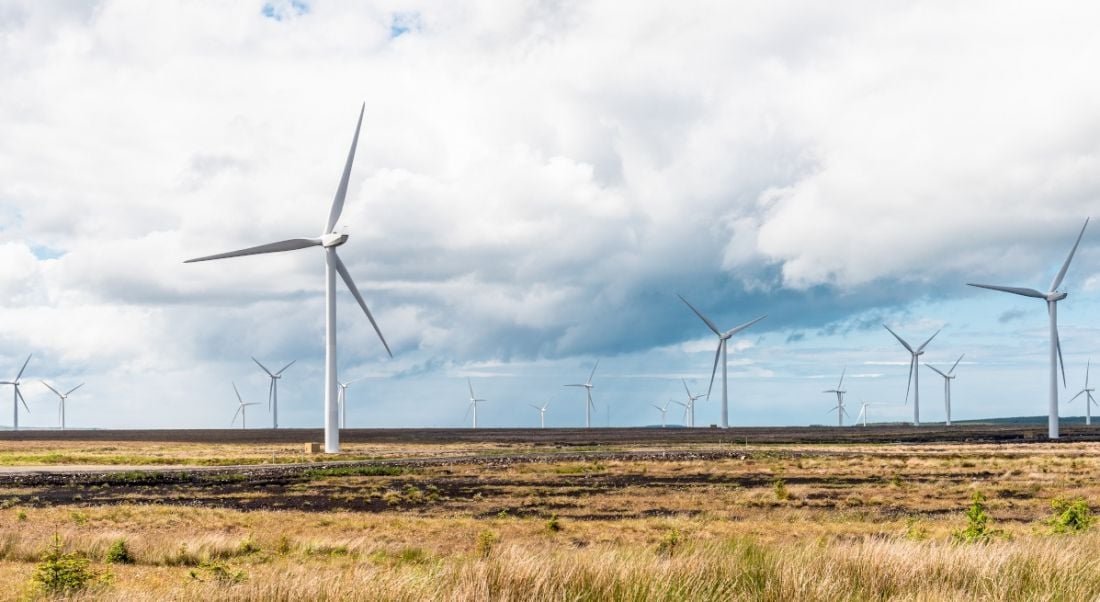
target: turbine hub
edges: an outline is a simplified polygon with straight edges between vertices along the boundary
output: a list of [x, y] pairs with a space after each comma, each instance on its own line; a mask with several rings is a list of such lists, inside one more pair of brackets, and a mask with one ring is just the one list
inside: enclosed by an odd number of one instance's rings
[[321, 237], [321, 245], [326, 248], [339, 246], [345, 243], [349, 237], [347, 234], [333, 232], [326, 234]]
[[1067, 297], [1069, 293], [1058, 291], [1051, 291], [1046, 296], [1046, 300], [1053, 302], [1059, 301]]

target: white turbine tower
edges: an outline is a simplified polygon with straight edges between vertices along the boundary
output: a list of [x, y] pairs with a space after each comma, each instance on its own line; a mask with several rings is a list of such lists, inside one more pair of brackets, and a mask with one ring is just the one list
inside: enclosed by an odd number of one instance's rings
[[919, 370], [916, 370], [919, 360], [919, 356], [923, 354], [926, 346], [933, 340], [940, 330], [938, 330], [927, 340], [915, 350], [903, 339], [889, 327], [884, 324], [883, 325], [911, 354], [910, 368], [909, 376], [907, 380], [907, 390], [905, 399], [907, 404], [908, 396], [911, 386], [914, 393], [914, 418], [913, 422], [914, 426], [919, 426]]
[[685, 379], [682, 378], [683, 385], [687, 394], [687, 402], [686, 407], [688, 414], [688, 418], [687, 422], [689, 427], [694, 427], [695, 425], [694, 421], [695, 413], [695, 402], [700, 399], [706, 397], [703, 394], [693, 395], [688, 386]]
[[336, 296], [336, 274], [339, 274], [373, 326], [388, 354], [392, 354], [379, 328], [343, 262], [336, 253], [336, 248], [347, 241], [348, 234], [339, 234], [334, 231], [343, 208], [365, 107], [363, 103], [345, 166], [323, 230], [319, 237], [291, 239], [235, 251], [192, 259], [187, 263], [232, 257], [288, 251], [316, 247], [323, 248], [325, 263], [325, 295], [326, 339], [324, 405], [325, 453], [339, 453], [339, 414], [336, 402], [337, 395]]
[[586, 406], [586, 428], [591, 428], [591, 412], [594, 407], [594, 403], [592, 397], [592, 390], [594, 386], [592, 382], [596, 369], [598, 368], [599, 360], [597, 360], [587, 381], [582, 384], [569, 384], [563, 386], [570, 387], [580, 387], [585, 388], [587, 397]]
[[837, 403], [836, 410], [838, 414], [838, 426], [843, 426], [843, 415], [847, 413], [844, 410], [844, 397], [847, 392], [841, 389], [846, 370], [846, 366], [842, 369], [842, 373], [836, 389], [823, 391], [823, 393], [834, 393], [837, 398]]
[[341, 417], [341, 428], [346, 429], [347, 427], [346, 421], [347, 415], [347, 390], [350, 385], [356, 382], [363, 380], [368, 377], [365, 376], [345, 382], [338, 381], [339, 391], [338, 403]]
[[1054, 439], [1059, 437], [1058, 397], [1057, 380], [1058, 364], [1062, 365], [1063, 384], [1065, 387], [1065, 377], [1057, 325], [1057, 303], [1067, 297], [1068, 293], [1057, 290], [1064, 278], [1089, 221], [1087, 218], [1066, 260], [1052, 282], [1046, 294], [1033, 289], [992, 285], [967, 283], [971, 286], [1010, 293], [1044, 300], [1048, 308], [1050, 340], [1050, 360], [1048, 438]]
[[924, 365], [940, 375], [945, 379], [945, 390], [944, 394], [946, 418], [945, 426], [951, 426], [951, 381], [956, 378], [954, 371], [957, 366], [966, 354], [962, 354], [946, 373], [927, 363]]
[[236, 413], [235, 413], [231, 422], [231, 426], [234, 424], [238, 415], [241, 417], [242, 425], [242, 430], [246, 428], [246, 420], [245, 409], [249, 406], [260, 405], [257, 403], [245, 403], [242, 398], [234, 382], [232, 385], [238, 399], [239, 403]]
[[539, 411], [540, 417], [540, 428], [545, 429], [545, 413], [549, 403], [551, 403], [548, 401], [541, 406], [538, 406], [534, 404], [527, 404], [531, 407]]
[[69, 395], [84, 385], [84, 382], [66, 392], [62, 393], [44, 381], [41, 381], [43, 385], [59, 397], [59, 419], [61, 430], [65, 430], [66, 426], [65, 404]]
[[673, 403], [671, 399], [668, 403], [667, 401], [664, 407], [655, 404], [651, 404], [651, 406], [657, 409], [661, 414], [661, 427], [666, 429], [667, 423], [666, 417], [668, 409], [671, 403]]
[[18, 418], [19, 420], [19, 403], [22, 402], [24, 408], [29, 414], [29, 409], [21, 393], [20, 388], [21, 384], [20, 379], [32, 355], [28, 355], [27, 359], [14, 379], [10, 381], [0, 381], [0, 385], [12, 385], [14, 390], [13, 397], [13, 430], [17, 431], [19, 427]]
[[268, 398], [268, 410], [272, 413], [273, 423], [273, 429], [278, 429], [278, 406], [277, 383], [282, 377], [283, 372], [294, 364], [297, 360], [292, 361], [276, 372], [271, 371], [254, 357], [252, 357], [253, 361], [270, 377], [269, 393]]
[[874, 404], [866, 402], [861, 399], [861, 409], [859, 414], [856, 419], [857, 424], [862, 418], [862, 424], [865, 428], [867, 425], [867, 408]]
[[1097, 403], [1092, 393], [1096, 390], [1093, 388], [1089, 388], [1089, 371], [1091, 360], [1088, 361], [1086, 369], [1085, 387], [1066, 403], [1071, 402], [1083, 394], [1086, 395], [1085, 403], [1086, 415], [1086, 425], [1091, 425], [1091, 405]]
[[728, 428], [728, 399], [727, 376], [727, 341], [735, 334], [764, 319], [767, 315], [761, 316], [753, 320], [733, 328], [725, 332], [721, 332], [716, 325], [693, 306], [681, 295], [677, 295], [707, 326], [719, 339], [712, 375], [706, 397], [709, 398], [713, 385], [717, 368], [720, 360], [723, 369], [722, 390], [721, 428]]
[[472, 428], [477, 429], [477, 404], [488, 400], [485, 399], [477, 398], [472, 387], [472, 383], [468, 376], [468, 384], [470, 395], [469, 401], [470, 403], [467, 409], [466, 415], [469, 415], [472, 408]]

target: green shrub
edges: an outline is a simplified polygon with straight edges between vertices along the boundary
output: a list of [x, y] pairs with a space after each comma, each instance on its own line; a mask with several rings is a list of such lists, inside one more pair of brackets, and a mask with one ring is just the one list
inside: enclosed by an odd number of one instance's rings
[[41, 561], [37, 566], [31, 580], [33, 586], [50, 595], [74, 593], [83, 590], [93, 583], [97, 576], [89, 567], [89, 560], [80, 554], [63, 552], [63, 546], [60, 536], [55, 533], [52, 543], [43, 555]]
[[790, 494], [783, 479], [777, 479], [773, 483], [773, 487], [776, 499], [780, 501], [784, 501], [790, 498]]
[[546, 529], [551, 532], [554, 533], [560, 532], [563, 528], [561, 524], [560, 520], [556, 515], [552, 515], [546, 522]]
[[682, 539], [678, 530], [674, 529], [670, 529], [658, 544], [656, 551], [659, 556], [671, 558], [680, 544]]
[[223, 585], [231, 585], [241, 583], [247, 579], [247, 575], [244, 571], [236, 570], [223, 562], [212, 561], [201, 563], [197, 568], [190, 571], [190, 577], [196, 581], [211, 582]]
[[114, 541], [106, 553], [104, 558], [105, 562], [112, 564], [132, 564], [136, 561], [128, 548], [125, 539], [120, 539]]
[[966, 528], [955, 532], [954, 536], [956, 540], [965, 543], [986, 543], [999, 533], [989, 527], [990, 518], [985, 509], [985, 497], [980, 491], [975, 491], [972, 497], [972, 502], [966, 513], [968, 523]]
[[1067, 499], [1061, 498], [1055, 498], [1051, 503], [1054, 516], [1046, 522], [1052, 527], [1054, 533], [1063, 534], [1075, 534], [1088, 530], [1095, 519], [1092, 515], [1087, 502], [1082, 498]]
[[483, 530], [478, 534], [476, 542], [475, 551], [476, 555], [480, 558], [485, 559], [489, 557], [493, 549], [499, 538], [496, 534], [488, 530]]

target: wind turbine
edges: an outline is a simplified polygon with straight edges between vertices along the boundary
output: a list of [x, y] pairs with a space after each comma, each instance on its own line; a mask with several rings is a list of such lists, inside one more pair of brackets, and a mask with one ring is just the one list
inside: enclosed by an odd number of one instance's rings
[[65, 403], [70, 394], [84, 385], [84, 383], [79, 384], [63, 394], [44, 381], [40, 381], [45, 386], [59, 397], [59, 418], [61, 429], [65, 430], [66, 426], [65, 415]]
[[288, 251], [314, 247], [322, 247], [325, 260], [325, 297], [326, 337], [324, 401], [325, 453], [339, 453], [339, 413], [336, 401], [337, 397], [336, 296], [336, 274], [338, 273], [368, 318], [390, 357], [392, 353], [371, 313], [343, 262], [336, 253], [336, 248], [348, 241], [348, 234], [334, 232], [343, 208], [365, 107], [363, 103], [345, 166], [322, 233], [319, 237], [291, 239], [230, 252], [207, 256], [189, 260], [185, 263], [259, 254]]
[[684, 408], [684, 416], [683, 420], [685, 426], [688, 426], [689, 414], [689, 409], [690, 409], [688, 405], [682, 402], [675, 400], [669, 400], [669, 402], [679, 405]]
[[1088, 361], [1086, 369], [1085, 387], [1067, 402], [1071, 402], [1084, 393], [1086, 396], [1085, 404], [1086, 414], [1086, 425], [1091, 425], [1091, 405], [1097, 403], [1092, 394], [1096, 389], [1089, 388], [1089, 371], [1091, 360]]
[[661, 428], [666, 428], [667, 423], [666, 418], [668, 409], [673, 400], [668, 401], [663, 408], [655, 403], [650, 405], [655, 408], [661, 412], [662, 420]]
[[838, 426], [843, 426], [843, 414], [847, 414], [844, 410], [844, 395], [847, 392], [841, 389], [846, 370], [846, 366], [842, 369], [842, 373], [836, 389], [823, 391], [823, 393], [832, 393], [836, 394], [837, 400], [837, 404], [836, 409], [838, 413]]
[[591, 410], [594, 409], [594, 403], [592, 397], [592, 390], [594, 386], [592, 382], [596, 369], [598, 368], [599, 360], [597, 360], [587, 381], [582, 384], [569, 384], [563, 386], [570, 387], [582, 387], [586, 389], [587, 398], [586, 407], [586, 428], [591, 428]]
[[1044, 300], [1047, 305], [1049, 319], [1050, 347], [1049, 409], [1048, 424], [1048, 437], [1053, 440], [1059, 437], [1058, 395], [1057, 382], [1058, 364], [1062, 365], [1063, 384], [1065, 387], [1065, 375], [1057, 327], [1057, 302], [1066, 298], [1069, 293], [1058, 291], [1090, 219], [1086, 218], [1085, 222], [1066, 260], [1052, 282], [1046, 294], [1033, 289], [992, 285], [967, 283], [971, 286], [1010, 293]]
[[368, 377], [364, 376], [362, 377], [345, 382], [338, 381], [339, 391], [338, 403], [341, 417], [341, 428], [345, 429], [347, 428], [346, 421], [347, 413], [346, 406], [347, 390], [350, 385], [356, 382], [363, 380]]
[[245, 410], [247, 406], [259, 405], [259, 403], [245, 403], [242, 398], [234, 383], [233, 383], [233, 388], [239, 401], [237, 412], [235, 413], [231, 422], [231, 426], [234, 424], [238, 415], [241, 417], [242, 425], [242, 430], [246, 428], [246, 421]]
[[33, 354], [27, 357], [27, 359], [19, 371], [16, 377], [11, 381], [0, 381], [0, 385], [12, 385], [14, 390], [13, 399], [13, 430], [17, 431], [19, 427], [18, 421], [19, 415], [18, 407], [21, 401], [24, 408], [29, 414], [29, 410], [20, 390], [20, 380], [27, 365]]
[[940, 375], [945, 379], [945, 393], [944, 393], [946, 417], [945, 426], [951, 426], [951, 381], [956, 378], [954, 371], [957, 366], [966, 354], [962, 354], [956, 361], [948, 372], [944, 372], [931, 365], [926, 363], [925, 366], [931, 369]]
[[486, 401], [486, 399], [477, 398], [472, 387], [472, 383], [468, 376], [468, 383], [470, 395], [470, 404], [465, 415], [469, 415], [472, 408], [472, 428], [477, 429], [477, 404]]
[[728, 400], [727, 377], [727, 341], [735, 334], [764, 319], [767, 315], [761, 316], [753, 320], [733, 328], [725, 332], [721, 332], [716, 325], [693, 306], [682, 296], [678, 294], [677, 296], [696, 314], [719, 339], [712, 375], [706, 397], [709, 398], [713, 385], [717, 368], [720, 360], [723, 369], [721, 423], [722, 428], [728, 428]]
[[273, 429], [278, 429], [278, 406], [277, 383], [282, 377], [283, 372], [294, 364], [297, 360], [292, 361], [276, 372], [271, 371], [254, 357], [252, 357], [253, 361], [270, 377], [270, 381], [268, 401], [269, 409], [273, 417]]
[[687, 384], [685, 379], [681, 378], [686, 392], [688, 401], [686, 407], [688, 414], [688, 418], [687, 422], [689, 427], [694, 427], [694, 417], [695, 403], [697, 400], [706, 397], [702, 394], [696, 395], [692, 394]]
[[527, 404], [531, 407], [539, 411], [540, 415], [540, 428], [545, 429], [545, 413], [549, 403], [551, 403], [548, 401], [541, 406], [538, 406], [534, 404]]
[[857, 424], [862, 418], [864, 428], [867, 426], [867, 408], [874, 404], [866, 402], [861, 399], [861, 409], [859, 414], [856, 419]]
[[883, 324], [884, 327], [908, 350], [911, 355], [910, 368], [909, 376], [907, 382], [906, 403], [911, 385], [914, 392], [914, 418], [913, 422], [914, 426], [919, 426], [919, 370], [914, 369], [918, 366], [919, 356], [924, 353], [924, 349], [938, 333], [939, 329], [927, 340], [915, 350], [903, 339], [887, 326]]

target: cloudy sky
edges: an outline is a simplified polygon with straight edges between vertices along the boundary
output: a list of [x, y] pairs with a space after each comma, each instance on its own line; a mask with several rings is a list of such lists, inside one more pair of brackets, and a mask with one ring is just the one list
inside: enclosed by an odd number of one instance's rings
[[[88, 382], [69, 402], [69, 425], [92, 427], [225, 427], [236, 409], [230, 380], [253, 402], [266, 399], [266, 378], [248, 356], [276, 366], [297, 359], [281, 385], [281, 423], [320, 427], [323, 354], [323, 258], [314, 250], [184, 266], [186, 258], [287, 238], [317, 236], [324, 224], [360, 107], [365, 102], [363, 131], [340, 229], [351, 236], [341, 252], [395, 352], [389, 360], [350, 295], [340, 292], [340, 377], [367, 377], [349, 390], [351, 426], [455, 426], [465, 418], [468, 376], [486, 402], [478, 420], [485, 426], [537, 425], [532, 403], [550, 402], [547, 425], [582, 424], [583, 393], [560, 385], [584, 380], [597, 358], [597, 424], [644, 425], [660, 420], [651, 404], [684, 397], [680, 378], [706, 389], [716, 340], [674, 295], [683, 294], [725, 329], [767, 313], [769, 317], [730, 342], [731, 424], [828, 424], [829, 389], [847, 365], [850, 406], [873, 401], [872, 420], [903, 420], [908, 356], [881, 324], [918, 343], [942, 327], [923, 359], [946, 366], [965, 352], [953, 393], [955, 418], [1043, 414], [1046, 406], [1046, 314], [1040, 301], [965, 287], [968, 280], [1047, 289], [1086, 217], [1100, 215], [1100, 6], [1085, 2], [796, 2], [442, 1], [3, 1], [0, 17], [0, 379], [13, 377], [28, 353], [25, 426], [56, 425], [56, 401], [38, 379], [68, 387]], [[1086, 234], [1065, 283], [1059, 314], [1070, 394], [1079, 390], [1100, 333], [1100, 223]], [[922, 367], [922, 419], [943, 420], [942, 379]], [[717, 388], [696, 423], [718, 422]], [[0, 424], [11, 424], [10, 401], [2, 401]]]

